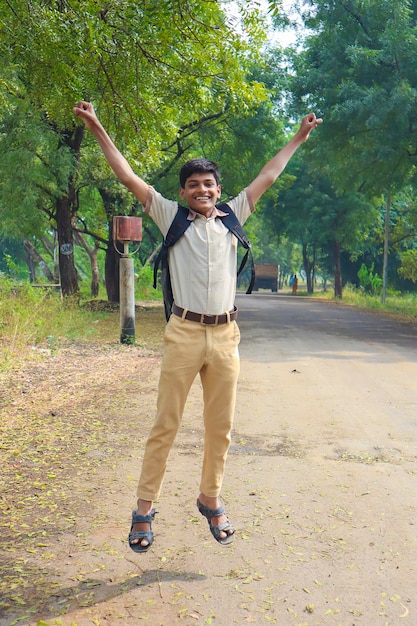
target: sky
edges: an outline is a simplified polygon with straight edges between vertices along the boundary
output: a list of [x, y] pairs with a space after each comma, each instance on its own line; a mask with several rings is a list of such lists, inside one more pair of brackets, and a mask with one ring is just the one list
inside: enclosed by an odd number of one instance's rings
[[[285, 47], [296, 43], [296, 30], [290, 28], [284, 31], [277, 31], [272, 28], [272, 20], [268, 19], [271, 25], [271, 38], [273, 42]], [[287, 14], [295, 20], [296, 18], [296, 13], [294, 9], [294, 5], [296, 6], [300, 4], [300, 0], [281, 0], [282, 7], [286, 14]], [[237, 3], [233, 0], [226, 0], [223, 4], [226, 10], [232, 18], [238, 18], [239, 12], [237, 7]], [[268, 16], [268, 0], [256, 0], [256, 4], [260, 6], [265, 15]], [[249, 5], [251, 0], [247, 0]]]

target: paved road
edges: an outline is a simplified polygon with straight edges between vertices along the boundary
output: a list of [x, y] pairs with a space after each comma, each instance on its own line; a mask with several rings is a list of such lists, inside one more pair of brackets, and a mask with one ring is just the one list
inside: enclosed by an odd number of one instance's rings
[[342, 306], [336, 303], [309, 298], [263, 293], [265, 294], [238, 295], [237, 301], [240, 312], [239, 317], [239, 325], [242, 330], [242, 351], [246, 352], [246, 346], [256, 337], [263, 340], [272, 337], [276, 339], [286, 339], [294, 333], [306, 332], [311, 333], [325, 333], [331, 336], [340, 336], [369, 343], [374, 342], [388, 344], [409, 350], [409, 358], [413, 361], [417, 361], [417, 323], [413, 325], [382, 317], [371, 311], [362, 311], [354, 307]]
[[[335, 429], [345, 445], [349, 445], [349, 439], [368, 447], [367, 438], [375, 445], [392, 449], [393, 433], [404, 436], [408, 455], [417, 455], [417, 327], [368, 312], [330, 302], [298, 297], [259, 294], [252, 296], [237, 296], [240, 312], [242, 375], [244, 379], [256, 381], [257, 390], [263, 395], [267, 411], [264, 416], [265, 427], [273, 429], [277, 421], [281, 424], [288, 420], [296, 436], [306, 441], [306, 445], [320, 445], [329, 415], [333, 416]], [[310, 432], [305, 422], [305, 414], [314, 415], [314, 425]]]

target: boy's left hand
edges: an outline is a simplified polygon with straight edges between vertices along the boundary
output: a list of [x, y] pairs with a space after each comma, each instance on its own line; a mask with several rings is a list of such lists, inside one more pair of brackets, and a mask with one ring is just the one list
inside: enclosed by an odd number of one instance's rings
[[310, 134], [313, 129], [317, 128], [317, 126], [323, 122], [323, 118], [316, 118], [316, 115], [314, 113], [310, 113], [303, 118], [299, 131], [299, 132], [303, 137], [303, 141], [307, 140]]

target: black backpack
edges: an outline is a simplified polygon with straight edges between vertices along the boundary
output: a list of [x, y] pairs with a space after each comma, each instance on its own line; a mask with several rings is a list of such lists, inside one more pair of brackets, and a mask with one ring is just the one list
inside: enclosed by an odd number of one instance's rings
[[[153, 287], [156, 288], [157, 284], [157, 278], [159, 266], [161, 267], [161, 285], [163, 293], [166, 321], [170, 318], [173, 301], [173, 296], [168, 261], [168, 249], [174, 245], [185, 232], [191, 223], [187, 218], [189, 213], [189, 209], [178, 204], [178, 210], [170, 226], [154, 265], [154, 278]], [[226, 202], [215, 206], [227, 215], [217, 216], [229, 230], [235, 235], [238, 240], [246, 250], [246, 252], [240, 264], [237, 275], [240, 275], [246, 263], [249, 253], [251, 261], [251, 277], [249, 286], [246, 292], [248, 294], [252, 293], [255, 278], [254, 265], [250, 242], [246, 236], [240, 223], [230, 206]]]

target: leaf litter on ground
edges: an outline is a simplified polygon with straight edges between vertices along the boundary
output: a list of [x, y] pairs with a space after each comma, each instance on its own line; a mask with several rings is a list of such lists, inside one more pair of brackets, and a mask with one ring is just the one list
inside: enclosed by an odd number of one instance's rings
[[[86, 572], [80, 575], [68, 555], [68, 565], [79, 578], [77, 588], [66, 590], [63, 598], [59, 575], [51, 566], [60, 556], [63, 540], [69, 536], [81, 550], [88, 530], [104, 521], [94, 519], [93, 504], [100, 495], [93, 479], [103, 464], [112, 467], [115, 457], [131, 450], [131, 436], [137, 426], [138, 407], [132, 407], [131, 418], [118, 419], [118, 407], [129, 416], [124, 390], [134, 385], [139, 401], [158, 362], [159, 352], [156, 340], [149, 350], [141, 337], [142, 345], [126, 346], [117, 343], [85, 341], [66, 342], [53, 352], [39, 355], [2, 376], [2, 417], [0, 425], [0, 458], [2, 470], [0, 479], [0, 624], [28, 623], [44, 613], [59, 615], [70, 607], [87, 605], [93, 602], [90, 592], [101, 584]], [[139, 407], [142, 413], [151, 415], [154, 407], [145, 402]], [[92, 559], [96, 571], [105, 566]], [[110, 484], [102, 486], [107, 490], [112, 488]], [[87, 541], [85, 548], [92, 549]]]

